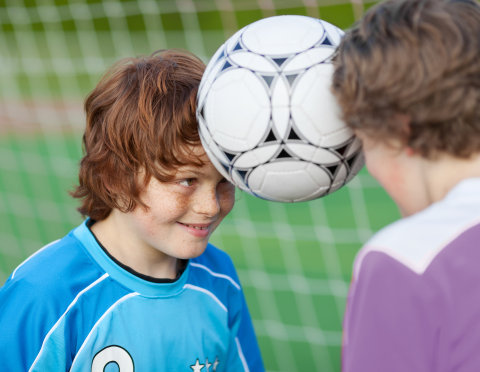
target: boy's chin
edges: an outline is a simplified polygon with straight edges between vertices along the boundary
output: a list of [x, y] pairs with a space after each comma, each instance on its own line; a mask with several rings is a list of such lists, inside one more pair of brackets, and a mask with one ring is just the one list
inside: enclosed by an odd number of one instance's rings
[[186, 260], [195, 258], [201, 255], [205, 252], [208, 242], [208, 241], [203, 242], [205, 243], [196, 243], [194, 247], [193, 245], [174, 256], [178, 259], [181, 259]]

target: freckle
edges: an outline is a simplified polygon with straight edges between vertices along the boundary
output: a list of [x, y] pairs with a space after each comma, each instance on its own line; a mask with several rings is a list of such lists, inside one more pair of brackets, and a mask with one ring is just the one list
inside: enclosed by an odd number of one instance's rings
[[177, 195], [175, 196], [174, 197], [175, 201], [174, 204], [176, 204], [176, 208], [184, 208], [188, 206], [189, 202], [189, 198], [182, 195]]

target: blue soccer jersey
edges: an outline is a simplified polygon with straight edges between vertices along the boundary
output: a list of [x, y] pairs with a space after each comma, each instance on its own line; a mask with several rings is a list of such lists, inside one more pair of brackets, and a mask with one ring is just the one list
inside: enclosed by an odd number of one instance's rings
[[0, 350], [2, 371], [9, 372], [31, 371], [146, 372], [172, 371], [177, 372], [264, 371], [263, 365], [250, 317], [235, 269], [228, 255], [209, 244], [202, 255], [189, 261], [184, 271], [177, 280], [169, 282], [156, 282], [143, 279], [116, 264], [101, 247], [84, 222], [62, 239], [52, 243], [37, 252], [15, 270], [0, 291]]

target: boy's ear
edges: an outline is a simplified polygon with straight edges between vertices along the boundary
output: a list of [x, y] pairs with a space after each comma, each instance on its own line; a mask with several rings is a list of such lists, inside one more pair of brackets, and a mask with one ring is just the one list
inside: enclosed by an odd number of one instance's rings
[[411, 116], [407, 114], [400, 113], [396, 113], [398, 114], [395, 114], [395, 118], [399, 124], [401, 128], [401, 132], [403, 136], [404, 147], [406, 155], [408, 156], [412, 156], [416, 153], [414, 149], [409, 146], [409, 141], [411, 133]]
[[396, 113], [398, 114], [395, 114], [395, 118], [401, 128], [401, 131], [404, 136], [407, 140], [410, 136], [411, 132], [411, 116], [407, 114], [400, 113]]
[[416, 153], [414, 149], [408, 146], [406, 148], [405, 146], [405, 151], [406, 155], [410, 157], [416, 155]]

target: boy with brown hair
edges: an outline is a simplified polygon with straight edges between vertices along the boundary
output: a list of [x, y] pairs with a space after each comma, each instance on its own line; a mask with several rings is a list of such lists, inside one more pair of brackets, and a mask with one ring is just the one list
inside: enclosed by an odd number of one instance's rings
[[167, 49], [144, 58], [125, 59], [113, 66], [85, 100], [87, 127], [83, 138], [84, 156], [80, 164], [79, 185], [72, 195], [83, 200], [79, 211], [89, 218], [65, 237], [44, 247], [18, 267], [0, 290], [0, 350], [3, 371], [101, 371], [116, 365], [119, 371], [263, 371], [263, 365], [249, 314], [236, 272], [228, 255], [208, 243], [211, 234], [234, 205], [234, 187], [219, 174], [208, 159], [200, 143], [195, 115], [197, 91], [205, 66], [197, 57], [185, 52]]
[[404, 218], [383, 229], [368, 241], [356, 257], [344, 323], [343, 370], [357, 372], [480, 371], [480, 290], [480, 137], [480, 6], [475, 0], [388, 0], [371, 8], [356, 26], [347, 32], [335, 56], [333, 90], [340, 104], [345, 120], [362, 141], [368, 170], [389, 193], [400, 209]]

